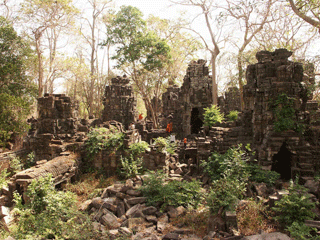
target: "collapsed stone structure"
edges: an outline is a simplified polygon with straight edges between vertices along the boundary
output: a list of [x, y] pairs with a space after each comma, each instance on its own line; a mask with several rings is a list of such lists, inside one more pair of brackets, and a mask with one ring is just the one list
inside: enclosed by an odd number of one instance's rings
[[[311, 100], [312, 95], [308, 94], [307, 84], [313, 85], [314, 81], [314, 76], [307, 76], [304, 72], [302, 64], [294, 62], [288, 60], [292, 53], [284, 49], [279, 49], [274, 52], [263, 51], [256, 54], [258, 63], [248, 66], [246, 76], [247, 80], [247, 84], [244, 88], [244, 97], [245, 109], [242, 114], [242, 118], [237, 127], [224, 126], [212, 128], [203, 143], [199, 142], [199, 145], [205, 145], [206, 150], [224, 152], [231, 146], [240, 143], [250, 143], [257, 154], [257, 158], [262, 166], [280, 172], [282, 179], [290, 179], [295, 175], [299, 175], [306, 180], [319, 170], [319, 165], [318, 159], [320, 155], [320, 151], [318, 143], [319, 133], [319, 125], [318, 118], [320, 113], [317, 102]], [[279, 102], [279, 96], [284, 96], [292, 102], [291, 110], [293, 114], [292, 120], [295, 128], [282, 131], [276, 131], [275, 126], [282, 116], [277, 115], [276, 111], [280, 111], [286, 107], [284, 103]], [[305, 128], [304, 133], [297, 130], [299, 125]]]
[[[306, 85], [314, 82], [313, 76], [307, 76], [304, 72], [302, 64], [288, 61], [292, 53], [284, 49], [280, 49], [273, 52], [257, 52], [258, 63], [248, 66], [247, 73], [247, 84], [244, 88], [244, 110], [240, 115], [240, 119], [235, 123], [223, 123], [211, 129], [204, 129], [202, 125], [204, 109], [212, 104], [212, 83], [208, 68], [203, 60], [194, 61], [190, 63], [182, 87], [169, 86], [166, 93], [162, 95], [163, 114], [167, 122], [173, 122], [173, 131], [176, 135], [177, 139], [192, 135], [194, 140], [192, 144], [188, 137], [188, 146], [179, 150], [177, 160], [198, 164], [200, 160], [206, 160], [213, 151], [224, 153], [231, 147], [241, 143], [245, 144], [249, 143], [256, 152], [260, 164], [266, 168], [275, 170], [281, 173], [284, 179], [292, 178], [296, 173], [305, 178], [309, 177], [319, 170], [320, 166], [317, 159], [320, 155], [320, 151], [318, 146], [320, 131], [318, 118], [319, 114], [318, 104], [311, 100], [312, 95], [308, 94]], [[125, 76], [112, 79], [111, 85], [106, 87], [104, 103], [105, 107], [102, 120], [79, 120], [76, 116], [76, 105], [71, 102], [70, 98], [63, 95], [46, 95], [39, 99], [39, 119], [33, 120], [27, 146], [36, 153], [38, 160], [45, 159], [49, 160], [59, 155], [62, 151], [80, 149], [89, 127], [96, 125], [104, 126], [106, 121], [116, 120], [128, 129], [131, 123], [135, 122], [135, 129], [125, 130], [121, 128], [126, 135], [127, 145], [141, 140], [150, 141], [158, 136], [167, 137], [165, 129], [152, 129], [152, 122], [146, 121], [136, 121], [136, 102], [129, 79]], [[295, 125], [302, 123], [305, 128], [304, 134], [293, 129], [277, 132], [274, 128], [277, 117], [274, 111], [276, 101], [281, 94], [285, 94], [293, 103], [294, 119]], [[113, 154], [101, 152], [95, 159], [93, 165], [99, 168], [107, 169], [109, 174], [114, 173], [120, 160], [124, 153], [120, 152]], [[153, 169], [165, 167], [171, 157], [160, 153], [151, 147], [143, 156], [146, 167]], [[224, 99], [220, 98], [221, 108], [225, 113], [240, 109], [240, 103], [236, 100], [239, 96], [239, 91], [234, 88], [226, 92]]]
[[103, 103], [104, 104], [103, 117], [103, 122], [113, 120], [117, 121], [123, 124], [126, 130], [129, 126], [129, 125], [135, 121], [137, 117], [136, 106], [136, 98], [134, 97], [133, 88], [130, 84], [129, 86], [130, 80], [125, 76], [121, 77], [120, 76], [111, 79], [111, 85], [107, 86], [105, 90], [105, 95]]
[[44, 97], [38, 98], [38, 119], [33, 118], [28, 121], [31, 123], [31, 128], [28, 134], [28, 138], [25, 142], [25, 148], [34, 152], [37, 160], [44, 160], [42, 159], [50, 160], [60, 155], [61, 152], [68, 150], [73, 151], [79, 147], [78, 143], [84, 138], [85, 134], [88, 130], [87, 121], [82, 121], [80, 122], [77, 116], [78, 106], [76, 102], [71, 101], [71, 98], [63, 94], [45, 94]]
[[191, 134], [198, 134], [200, 131], [203, 124], [203, 118], [204, 108], [212, 106], [212, 79], [209, 75], [209, 71], [205, 60], [199, 60], [197, 61], [192, 61], [189, 65], [181, 87], [173, 86], [169, 87], [162, 97], [163, 107], [163, 115], [167, 118], [172, 115], [172, 119], [168, 119], [168, 121], [172, 121], [173, 125], [173, 132], [177, 134], [178, 137], [182, 138]]

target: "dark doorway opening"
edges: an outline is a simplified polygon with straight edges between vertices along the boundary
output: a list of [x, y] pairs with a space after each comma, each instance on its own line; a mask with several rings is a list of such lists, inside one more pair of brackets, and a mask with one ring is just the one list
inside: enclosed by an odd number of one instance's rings
[[287, 145], [284, 141], [278, 153], [273, 156], [272, 164], [272, 168], [271, 170], [278, 172], [280, 175], [282, 180], [290, 180], [292, 177], [291, 173], [292, 161], [292, 153], [288, 150]]
[[191, 112], [191, 118], [190, 122], [191, 128], [191, 134], [198, 134], [200, 131], [203, 124], [203, 121], [200, 119], [199, 114], [199, 109], [197, 108], [193, 108]]

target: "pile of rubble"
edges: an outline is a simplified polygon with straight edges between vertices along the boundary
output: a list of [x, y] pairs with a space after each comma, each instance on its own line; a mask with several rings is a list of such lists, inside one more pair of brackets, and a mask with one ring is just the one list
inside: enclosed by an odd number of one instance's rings
[[179, 228], [173, 227], [170, 223], [172, 220], [185, 214], [187, 210], [183, 206], [175, 207], [169, 206], [162, 212], [159, 207], [149, 206], [146, 205], [146, 198], [139, 190], [145, 176], [139, 177], [125, 181], [127, 183], [117, 183], [105, 189], [104, 190], [101, 196], [85, 202], [80, 206], [80, 210], [84, 211], [88, 211], [93, 221], [94, 228], [112, 239], [115, 239], [121, 235], [132, 236], [132, 239], [140, 240], [155, 239], [181, 239], [181, 237], [185, 237], [185, 239], [202, 239], [192, 234], [192, 229]]

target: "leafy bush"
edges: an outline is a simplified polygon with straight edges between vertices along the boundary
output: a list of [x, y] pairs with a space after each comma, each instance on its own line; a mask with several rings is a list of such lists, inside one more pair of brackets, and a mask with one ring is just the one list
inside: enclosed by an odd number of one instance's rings
[[274, 171], [268, 170], [263, 170], [260, 165], [254, 164], [250, 164], [249, 167], [250, 175], [249, 180], [253, 182], [262, 183], [262, 182], [267, 184], [269, 186], [273, 186], [278, 179], [280, 179], [280, 174]]
[[14, 211], [15, 216], [20, 216], [16, 228], [13, 229], [12, 235], [18, 239], [40, 239], [44, 238], [55, 239], [89, 239], [93, 237], [93, 233], [92, 225], [86, 216], [77, 211], [74, 195], [69, 192], [56, 191], [53, 186], [51, 176], [40, 178], [31, 182], [26, 193], [27, 196], [30, 200], [23, 205], [21, 196], [15, 192], [14, 195], [15, 206]]
[[35, 166], [36, 163], [35, 158], [35, 154], [36, 153], [32, 152], [28, 154], [27, 157], [26, 162], [25, 160], [24, 167], [25, 169], [29, 168], [33, 166]]
[[162, 152], [165, 151], [171, 154], [174, 154], [176, 150], [177, 147], [175, 142], [171, 142], [169, 137], [167, 138], [159, 137], [154, 139], [154, 144], [156, 147], [158, 152]]
[[294, 183], [292, 180], [288, 189], [290, 194], [283, 196], [280, 200], [275, 203], [275, 207], [272, 208], [277, 215], [275, 218], [280, 224], [287, 225], [291, 225], [295, 222], [302, 223], [306, 220], [311, 219], [316, 216], [311, 210], [315, 208], [315, 204], [308, 195], [308, 190], [304, 187], [298, 184], [298, 178]]
[[99, 151], [103, 150], [107, 150], [111, 152], [114, 152], [123, 147], [124, 135], [124, 133], [120, 132], [117, 128], [111, 125], [110, 128], [92, 128], [88, 134], [88, 139], [85, 144], [86, 145], [87, 157], [91, 160]]
[[5, 169], [1, 171], [0, 174], [0, 189], [2, 189], [2, 188], [7, 186], [7, 181], [8, 183], [7, 177], [11, 174], [7, 172], [7, 169]]
[[234, 210], [236, 205], [237, 201], [243, 198], [246, 189], [244, 184], [238, 180], [234, 179], [226, 178], [221, 178], [221, 179], [213, 181], [212, 184], [209, 194], [207, 197], [207, 203], [212, 214], [216, 214], [221, 210], [223, 210], [223, 212], [227, 210]]
[[204, 116], [204, 125], [210, 127], [214, 126], [216, 123], [220, 123], [224, 120], [224, 116], [222, 112], [221, 114], [219, 107], [217, 105], [213, 105], [209, 108], [204, 108], [205, 111]]
[[311, 231], [315, 231], [316, 233], [317, 229], [315, 228], [314, 228], [307, 226], [303, 223], [299, 222], [294, 222], [285, 230], [288, 230], [290, 232], [290, 236], [294, 239], [301, 240], [313, 239], [314, 240], [319, 240], [320, 238], [319, 236], [315, 237], [312, 236]]
[[19, 171], [21, 171], [23, 169], [23, 165], [21, 160], [20, 158], [16, 156], [12, 156], [10, 159], [10, 168], [9, 168], [12, 175]]
[[289, 130], [293, 130], [297, 132], [302, 132], [304, 129], [304, 125], [298, 122], [294, 107], [294, 98], [291, 98], [286, 95], [288, 94], [283, 93], [278, 96], [272, 103], [271, 107], [273, 110], [274, 115], [275, 119], [274, 124], [274, 130], [278, 132]]
[[130, 152], [133, 156], [135, 158], [139, 156], [146, 151], [147, 148], [148, 150], [149, 145], [148, 143], [144, 141], [139, 141], [141, 142], [131, 144], [129, 147]]
[[237, 120], [238, 118], [239, 112], [235, 110], [234, 111], [230, 111], [228, 115], [227, 114], [227, 118], [228, 120], [233, 122]]
[[242, 145], [240, 144], [236, 147], [231, 148], [224, 154], [220, 154], [215, 152], [209, 157], [208, 161], [202, 161], [200, 165], [203, 167], [203, 171], [208, 174], [212, 181], [221, 179], [222, 178], [230, 178], [239, 180], [243, 182], [247, 181], [250, 175], [250, 174], [247, 162], [250, 160], [250, 153], [251, 151], [248, 144], [246, 147], [247, 150], [243, 150]]
[[131, 153], [130, 157], [122, 157], [121, 155], [121, 166], [119, 172], [120, 176], [125, 178], [127, 179], [133, 177], [134, 177], [138, 174], [141, 173], [143, 167], [142, 166], [142, 162], [143, 164], [142, 158], [134, 158], [134, 157]]
[[185, 207], [192, 207], [197, 208], [202, 198], [202, 195], [200, 191], [201, 187], [200, 182], [195, 180], [191, 181], [192, 182], [174, 180], [169, 182], [165, 182], [166, 175], [160, 171], [158, 172], [151, 172], [147, 179], [145, 179], [143, 185], [140, 189], [145, 196], [147, 196], [147, 204], [156, 206], [157, 204], [161, 204], [163, 209], [167, 206], [174, 206], [176, 207], [181, 205]]

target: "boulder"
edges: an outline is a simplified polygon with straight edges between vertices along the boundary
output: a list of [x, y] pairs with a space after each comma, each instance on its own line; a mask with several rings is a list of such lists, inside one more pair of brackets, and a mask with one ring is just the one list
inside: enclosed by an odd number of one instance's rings
[[120, 223], [118, 221], [117, 217], [111, 212], [105, 209], [104, 210], [103, 212], [106, 213], [101, 217], [100, 222], [104, 225], [110, 228], [111, 229], [115, 229], [119, 227], [120, 227]]
[[285, 234], [278, 232], [274, 232], [272, 233], [266, 233], [255, 235], [244, 237], [243, 240], [291, 240], [291, 238]]
[[82, 203], [81, 204], [78, 209], [80, 211], [85, 211], [89, 210], [90, 206], [92, 202], [92, 200], [88, 200]]
[[135, 197], [133, 198], [127, 199], [128, 204], [133, 205], [145, 203], [147, 198], [145, 197]]
[[157, 208], [153, 206], [148, 206], [150, 207], [145, 207], [142, 211], [144, 215], [152, 215], [156, 213], [157, 212]]

